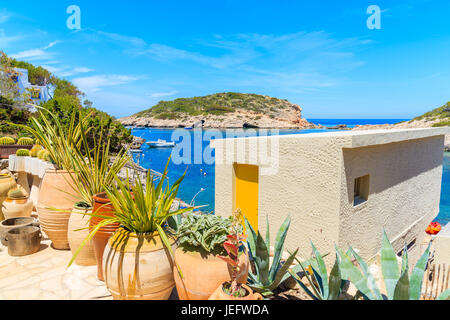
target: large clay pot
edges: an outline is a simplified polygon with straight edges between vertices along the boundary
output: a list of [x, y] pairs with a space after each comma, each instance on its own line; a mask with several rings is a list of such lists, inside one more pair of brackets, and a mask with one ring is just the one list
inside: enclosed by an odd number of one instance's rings
[[17, 186], [15, 179], [9, 174], [3, 174], [1, 175], [0, 176], [0, 220], [4, 220], [5, 218], [2, 211], [2, 204], [7, 197], [8, 191]]
[[5, 240], [6, 233], [10, 230], [14, 228], [26, 226], [39, 226], [39, 224], [34, 218], [30, 217], [24, 217], [20, 218], [14, 218], [5, 220], [0, 223], [0, 239], [1, 243], [5, 246], [7, 246], [7, 242]]
[[32, 254], [38, 252], [40, 248], [40, 243], [42, 238], [42, 234], [40, 228], [33, 226], [25, 226], [23, 227], [14, 228], [8, 231], [6, 235], [5, 240], [8, 244], [8, 254], [12, 256], [24, 256]]
[[[231, 279], [231, 268], [228, 267], [228, 264], [216, 256], [211, 254], [203, 256], [198, 252], [194, 252], [186, 251], [179, 247], [175, 252], [175, 260], [181, 270], [183, 277], [182, 281], [176, 267], [173, 270], [177, 290], [180, 300], [207, 300], [220, 284]], [[241, 271], [238, 278], [238, 282], [247, 283], [249, 263], [248, 253], [241, 254], [239, 266]]]
[[224, 292], [223, 287], [224, 284], [221, 284], [214, 292], [210, 297], [208, 300], [215, 300], [236, 301], [240, 301], [257, 300], [261, 300], [264, 298], [258, 293], [253, 293], [253, 291], [247, 285], [243, 284], [242, 283], [242, 287], [246, 290], [248, 294], [246, 296], [242, 297], [233, 297], [229, 295]]
[[[103, 269], [102, 265], [104, 249], [110, 237], [116, 232], [119, 227], [119, 223], [115, 223], [100, 227], [93, 237], [93, 242], [94, 250], [97, 262], [97, 278], [102, 281], [104, 281]], [[110, 201], [105, 193], [99, 193], [93, 197], [94, 201], [93, 213], [104, 216], [114, 216], [114, 211], [113, 207], [110, 203]], [[90, 220], [89, 229], [91, 232], [95, 226], [105, 219], [97, 217], [92, 216]]]
[[7, 198], [3, 203], [2, 206], [2, 210], [5, 217], [5, 219], [9, 219], [21, 217], [30, 217], [32, 212], [33, 207], [33, 203], [31, 199], [28, 198], [24, 199], [11, 199]]
[[[164, 246], [158, 233], [143, 235], [138, 235], [121, 228], [109, 239], [104, 253], [103, 260], [105, 280], [108, 289], [115, 300], [168, 300], [175, 285], [172, 271], [173, 261], [169, 251]], [[173, 251], [176, 247], [176, 243], [174, 239], [170, 239]]]
[[51, 241], [55, 249], [66, 250], [70, 249], [68, 238], [68, 225], [71, 212], [77, 195], [71, 184], [70, 174], [66, 171], [61, 170], [47, 169], [42, 181], [37, 210], [42, 229]]
[[[85, 214], [92, 214], [92, 208], [88, 208], [80, 206], [75, 205], [70, 216], [68, 230], [68, 238], [70, 247], [73, 255], [77, 251], [81, 244], [87, 237], [89, 234], [89, 222], [90, 216]], [[92, 240], [87, 243], [84, 246], [77, 256], [74, 262], [78, 265], [83, 266], [89, 266], [96, 265], [96, 260]]]

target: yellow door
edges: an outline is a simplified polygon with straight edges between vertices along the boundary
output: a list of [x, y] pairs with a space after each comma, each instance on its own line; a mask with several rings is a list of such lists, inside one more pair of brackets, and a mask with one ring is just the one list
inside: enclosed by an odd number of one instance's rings
[[259, 170], [258, 166], [243, 164], [234, 164], [235, 176], [235, 209], [239, 207], [256, 232], [258, 231], [258, 192]]

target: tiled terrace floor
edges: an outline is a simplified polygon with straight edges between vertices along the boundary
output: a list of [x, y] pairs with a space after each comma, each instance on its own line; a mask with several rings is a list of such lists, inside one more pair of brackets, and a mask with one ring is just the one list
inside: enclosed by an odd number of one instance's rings
[[50, 245], [51, 241], [46, 239], [41, 242], [41, 247], [40, 251], [34, 254], [23, 257], [13, 257], [8, 255], [8, 248], [0, 245], [0, 300], [105, 300], [113, 300], [104, 283], [96, 278], [97, 270], [97, 266], [82, 267], [74, 265], [67, 269], [67, 265], [71, 258], [71, 251], [54, 250]]

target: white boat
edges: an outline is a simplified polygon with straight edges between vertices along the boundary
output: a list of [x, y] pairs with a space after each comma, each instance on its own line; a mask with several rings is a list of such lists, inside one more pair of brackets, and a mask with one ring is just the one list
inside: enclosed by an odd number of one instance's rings
[[168, 142], [165, 140], [159, 139], [156, 141], [150, 141], [146, 142], [147, 146], [148, 144], [150, 148], [156, 148], [169, 147], [173, 147], [175, 146], [175, 142]]

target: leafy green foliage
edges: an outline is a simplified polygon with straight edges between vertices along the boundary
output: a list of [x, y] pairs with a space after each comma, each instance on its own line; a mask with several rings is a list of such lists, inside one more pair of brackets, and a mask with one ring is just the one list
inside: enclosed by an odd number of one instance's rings
[[256, 234], [253, 228], [245, 217], [245, 225], [248, 237], [247, 239], [250, 257], [253, 260], [256, 273], [249, 270], [249, 286], [255, 291], [266, 297], [273, 295], [276, 288], [284, 281], [291, 276], [288, 271], [293, 262], [298, 250], [291, 254], [286, 261], [282, 264], [281, 257], [284, 247], [285, 240], [290, 224], [290, 217], [287, 217], [279, 229], [276, 237], [274, 255], [271, 265], [270, 262], [270, 245], [269, 224], [267, 219], [267, 228], [265, 241], [259, 232]]
[[181, 98], [170, 101], [161, 101], [156, 105], [151, 108], [135, 114], [138, 117], [154, 117], [158, 119], [176, 119], [187, 115], [191, 116], [208, 115], [223, 115], [234, 111], [238, 109], [262, 113], [271, 113], [276, 114], [281, 109], [286, 108], [292, 104], [284, 100], [253, 94], [246, 94], [240, 93], [229, 92], [225, 93], [219, 93], [207, 96], [188, 98]]
[[313, 257], [309, 262], [309, 269], [303, 265], [306, 264], [301, 262], [296, 258], [295, 258], [302, 269], [303, 273], [311, 287], [312, 291], [305, 285], [297, 274], [292, 270], [288, 271], [294, 279], [309, 296], [315, 300], [337, 300], [341, 292], [341, 289], [344, 283], [342, 280], [341, 274], [336, 255], [335, 263], [329, 275], [328, 275], [326, 266], [323, 257], [312, 242], [311, 244], [313, 249]]
[[198, 215], [190, 214], [182, 219], [177, 231], [177, 235], [180, 247], [190, 251], [194, 250], [204, 254], [212, 253], [213, 254], [223, 255], [226, 253], [223, 247], [232, 224], [232, 217], [224, 218], [224, 217], [207, 214]]
[[155, 183], [153, 175], [148, 174], [145, 185], [138, 178], [136, 184], [132, 185], [128, 176], [125, 182], [121, 181], [117, 176], [114, 176], [115, 182], [115, 186], [105, 187], [106, 192], [114, 211], [114, 217], [99, 215], [95, 213], [84, 213], [87, 215], [97, 217], [104, 219], [93, 229], [74, 254], [68, 266], [70, 266], [86, 243], [91, 240], [97, 231], [103, 226], [114, 223], [118, 223], [129, 231], [138, 234], [149, 234], [158, 233], [164, 245], [173, 257], [173, 252], [169, 239], [167, 222], [169, 218], [192, 210], [192, 208], [185, 208], [172, 211], [171, 208], [185, 174], [170, 186], [167, 179], [169, 159], [158, 184]]

